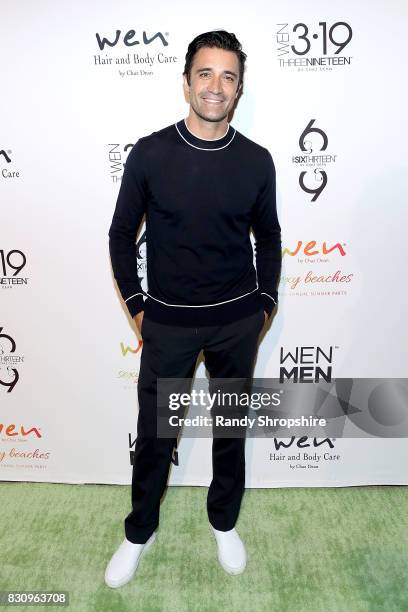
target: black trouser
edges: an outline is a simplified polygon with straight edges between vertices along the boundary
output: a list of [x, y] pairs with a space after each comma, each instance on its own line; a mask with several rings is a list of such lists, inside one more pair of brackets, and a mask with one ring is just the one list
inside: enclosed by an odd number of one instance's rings
[[[157, 378], [180, 378], [192, 380], [199, 352], [203, 349], [205, 364], [211, 380], [215, 378], [252, 378], [259, 337], [264, 321], [264, 311], [260, 310], [253, 315], [222, 326], [184, 327], [160, 324], [144, 317], [142, 324], [143, 345], [138, 383], [139, 410], [132, 479], [132, 512], [125, 518], [125, 533], [128, 540], [134, 543], [145, 543], [159, 525], [160, 501], [166, 487], [173, 449], [178, 438], [157, 438]], [[227, 438], [213, 437], [212, 458], [213, 478], [208, 491], [207, 508], [209, 520], [215, 529], [227, 531], [233, 528], [237, 520], [245, 485], [245, 437]]]

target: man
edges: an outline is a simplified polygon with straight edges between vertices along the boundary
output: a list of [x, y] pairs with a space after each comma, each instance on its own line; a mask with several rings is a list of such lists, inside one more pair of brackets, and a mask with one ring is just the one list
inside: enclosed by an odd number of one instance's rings
[[[109, 587], [118, 587], [129, 581], [136, 570], [140, 557], [154, 542], [159, 521], [160, 500], [165, 489], [175, 440], [157, 436], [157, 378], [192, 379], [198, 355], [202, 349], [210, 378], [251, 378], [259, 335], [277, 302], [277, 287], [281, 263], [281, 238], [276, 209], [275, 167], [269, 152], [234, 129], [228, 121], [242, 87], [246, 55], [234, 34], [222, 30], [200, 34], [189, 45], [183, 74], [185, 93], [190, 105], [188, 117], [138, 140], [129, 153], [109, 233], [112, 267], [121, 294], [143, 340], [138, 388], [139, 411], [132, 480], [132, 511], [125, 519], [125, 538], [107, 566], [105, 580]], [[246, 567], [246, 550], [235, 528], [244, 489], [245, 475], [245, 441], [243, 437], [214, 438], [212, 449], [213, 477], [207, 496], [208, 519], [217, 545], [220, 564], [230, 574], [240, 574]], [[137, 276], [135, 250], [135, 238], [144, 213], [146, 217], [148, 292], [144, 294]], [[255, 236], [256, 271], [254, 266], [250, 232], [252, 226]]]

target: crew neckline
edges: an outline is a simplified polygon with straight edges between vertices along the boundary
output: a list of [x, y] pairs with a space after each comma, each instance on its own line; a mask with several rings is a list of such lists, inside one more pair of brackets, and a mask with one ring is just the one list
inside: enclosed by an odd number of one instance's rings
[[233, 140], [237, 131], [229, 124], [226, 133], [220, 138], [208, 140], [200, 138], [192, 133], [187, 126], [185, 119], [182, 119], [174, 124], [177, 131], [182, 140], [188, 145], [200, 150], [209, 150], [214, 151], [226, 148]]

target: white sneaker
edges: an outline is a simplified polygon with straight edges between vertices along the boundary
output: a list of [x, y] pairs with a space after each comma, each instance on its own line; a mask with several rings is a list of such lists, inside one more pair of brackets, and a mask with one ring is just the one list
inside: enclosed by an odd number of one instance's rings
[[105, 573], [105, 582], [109, 587], [114, 588], [122, 586], [131, 580], [137, 568], [141, 557], [150, 547], [154, 543], [156, 536], [155, 531], [145, 544], [135, 544], [129, 541], [125, 538], [117, 550], [112, 557], [107, 566]]
[[218, 560], [225, 571], [230, 574], [235, 575], [242, 573], [245, 570], [247, 558], [245, 547], [235, 528], [225, 532], [217, 530], [210, 524], [212, 530], [216, 540], [218, 548]]

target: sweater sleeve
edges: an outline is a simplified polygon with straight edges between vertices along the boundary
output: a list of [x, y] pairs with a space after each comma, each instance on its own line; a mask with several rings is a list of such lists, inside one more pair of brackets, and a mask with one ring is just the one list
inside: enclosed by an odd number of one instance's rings
[[276, 202], [276, 175], [274, 163], [271, 155], [266, 148], [266, 169], [263, 174], [264, 178], [263, 184], [254, 206], [252, 224], [255, 236], [255, 255], [258, 283], [265, 310], [270, 318], [273, 309], [278, 302], [278, 284], [281, 268], [282, 253], [281, 248], [281, 230], [277, 215]]
[[141, 151], [141, 139], [139, 139], [129, 153], [125, 163], [123, 176], [109, 233], [109, 250], [114, 277], [117, 282], [120, 293], [125, 302], [131, 317], [144, 309], [143, 291], [137, 273], [137, 254], [136, 241], [137, 233], [146, 209], [146, 193], [147, 189], [146, 178], [143, 166], [143, 157]]

